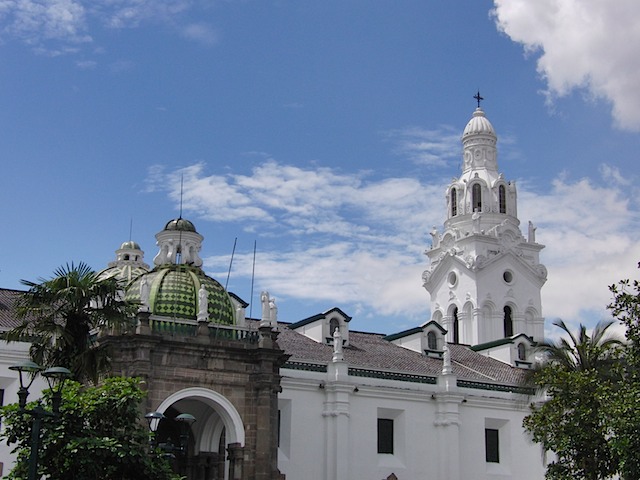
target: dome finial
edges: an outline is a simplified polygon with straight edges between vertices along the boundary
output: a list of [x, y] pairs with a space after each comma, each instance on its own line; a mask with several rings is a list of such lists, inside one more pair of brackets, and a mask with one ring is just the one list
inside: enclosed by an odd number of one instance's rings
[[485, 99], [480, 95], [479, 89], [476, 94], [473, 98], [477, 100], [477, 105], [479, 109], [480, 107], [481, 101]]
[[183, 187], [184, 177], [184, 173], [181, 173], [181, 177], [180, 196], [180, 206], [179, 219], [182, 219], [183, 207]]

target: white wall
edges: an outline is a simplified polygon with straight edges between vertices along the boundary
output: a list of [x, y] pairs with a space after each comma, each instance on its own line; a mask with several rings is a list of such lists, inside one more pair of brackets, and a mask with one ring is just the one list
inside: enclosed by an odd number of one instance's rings
[[[14, 342], [8, 343], [4, 341], [0, 341], [0, 350], [2, 353], [0, 356], [0, 389], [4, 389], [4, 395], [3, 404], [7, 405], [18, 402], [18, 391], [20, 387], [18, 373], [8, 369], [9, 367], [16, 364], [29, 359], [29, 351], [30, 343]], [[0, 443], [0, 461], [2, 464], [2, 475], [8, 474], [12, 467], [14, 462], [14, 457], [10, 452], [16, 445], [9, 446], [4, 441]], [[42, 377], [38, 376], [29, 390], [30, 394], [27, 400], [32, 401], [39, 398], [41, 391], [47, 386], [45, 381]]]
[[[334, 442], [346, 451], [349, 472], [340, 480], [383, 479], [393, 473], [399, 478], [415, 479], [480, 480], [506, 479], [542, 480], [545, 470], [539, 445], [531, 443], [522, 430], [522, 421], [528, 410], [529, 399], [523, 396], [500, 392], [452, 387], [455, 391], [445, 394], [442, 386], [350, 376], [340, 387], [343, 392], [348, 392], [348, 415], [328, 414], [333, 408], [331, 386], [326, 374], [283, 369], [283, 391], [279, 398], [290, 424], [289, 440], [281, 443], [278, 466], [288, 478], [303, 478], [307, 480], [333, 480], [331, 460], [337, 456], [330, 452]], [[377, 418], [394, 418], [394, 455], [377, 453]], [[485, 443], [484, 432], [486, 427], [500, 429], [501, 464], [490, 464], [485, 461]], [[348, 422], [348, 434], [336, 439], [331, 437], [337, 416]], [[442, 395], [448, 396], [452, 403], [447, 405]], [[324, 381], [325, 388], [318, 387]], [[459, 442], [448, 446], [447, 442]]]

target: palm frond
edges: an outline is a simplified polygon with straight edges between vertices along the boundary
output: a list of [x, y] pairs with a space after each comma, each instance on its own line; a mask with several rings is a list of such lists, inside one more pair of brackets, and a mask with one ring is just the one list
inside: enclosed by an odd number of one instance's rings
[[78, 380], [97, 379], [99, 374], [109, 362], [104, 353], [94, 347], [90, 339], [91, 332], [97, 328], [123, 329], [129, 326], [129, 310], [121, 295], [124, 286], [114, 278], [101, 279], [85, 262], [79, 264], [69, 263], [56, 269], [51, 279], [41, 279], [37, 282], [22, 280], [22, 284], [29, 288], [18, 301], [17, 310], [19, 316], [24, 322], [9, 333], [8, 338], [16, 340], [27, 333], [36, 337], [31, 352], [33, 359], [44, 366], [61, 365], [70, 369]]

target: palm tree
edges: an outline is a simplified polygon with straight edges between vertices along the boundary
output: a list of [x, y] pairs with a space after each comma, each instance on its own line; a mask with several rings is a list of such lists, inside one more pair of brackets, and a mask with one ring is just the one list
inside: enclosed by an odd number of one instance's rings
[[96, 348], [94, 337], [98, 329], [119, 329], [128, 322], [128, 309], [121, 296], [122, 284], [115, 278], [102, 279], [86, 264], [81, 262], [76, 267], [73, 263], [58, 268], [51, 279], [41, 279], [37, 282], [22, 280], [22, 284], [29, 288], [17, 302], [17, 315], [23, 322], [7, 334], [7, 340], [16, 341], [28, 337], [32, 339], [30, 354], [33, 361], [45, 367], [57, 366], [65, 366], [71, 370], [76, 380], [97, 382], [99, 375], [107, 370], [109, 366], [108, 358], [103, 350]]
[[594, 370], [607, 375], [613, 362], [617, 361], [613, 354], [624, 342], [607, 331], [616, 322], [612, 321], [601, 321], [594, 328], [590, 337], [585, 326], [580, 324], [577, 335], [573, 334], [562, 320], [558, 319], [552, 323], [562, 329], [568, 338], [562, 337], [557, 341], [543, 341], [538, 344], [535, 350], [543, 355], [542, 369], [546, 363], [551, 363], [570, 371], [585, 371]]
[[532, 406], [532, 413], [524, 419], [524, 428], [533, 434], [534, 441], [542, 443], [544, 449], [555, 451], [556, 459], [548, 465], [546, 479], [563, 479], [570, 478], [594, 480], [608, 478], [617, 471], [617, 458], [610, 443], [611, 428], [606, 409], [609, 395], [614, 395], [621, 382], [622, 372], [620, 368], [620, 348], [624, 342], [607, 332], [614, 322], [610, 321], [598, 323], [590, 335], [584, 325], [580, 325], [577, 334], [572, 333], [563, 321], [558, 320], [553, 323], [566, 334], [557, 341], [546, 341], [539, 344], [536, 350], [543, 354], [543, 362], [533, 370], [530, 379], [542, 391], [546, 392], [547, 398], [544, 403]]

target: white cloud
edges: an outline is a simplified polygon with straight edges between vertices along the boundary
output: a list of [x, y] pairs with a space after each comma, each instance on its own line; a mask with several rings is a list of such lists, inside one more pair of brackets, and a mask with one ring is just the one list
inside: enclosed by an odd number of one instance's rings
[[401, 240], [410, 225], [414, 225], [417, 218], [434, 211], [429, 202], [442, 202], [441, 192], [424, 188], [416, 179], [408, 178], [387, 179], [379, 181], [367, 181], [364, 173], [342, 174], [327, 168], [306, 169], [295, 166], [280, 164], [270, 158], [253, 168], [250, 175], [231, 174], [223, 175], [205, 175], [203, 163], [196, 164], [168, 175], [157, 165], [150, 172], [148, 183], [150, 189], [155, 190], [166, 184], [172, 185], [171, 196], [178, 201], [180, 197], [180, 177], [184, 177], [183, 207], [185, 211], [191, 211], [206, 219], [216, 221], [258, 222], [270, 228], [297, 235], [324, 234], [364, 241], [368, 241], [382, 234], [387, 240], [395, 232], [404, 232], [395, 239], [406, 245], [408, 240]]
[[[321, 301], [344, 308], [362, 319], [382, 315], [401, 317], [411, 326], [425, 320], [428, 309], [428, 295], [421, 286], [421, 274], [428, 264], [422, 253], [428, 245], [426, 232], [443, 221], [445, 182], [438, 179], [427, 183], [411, 178], [372, 179], [362, 173], [344, 173], [326, 168], [304, 168], [282, 164], [267, 158], [248, 174], [207, 175], [205, 164], [198, 164], [168, 175], [160, 169], [149, 175], [152, 185], [171, 185], [171, 195], [177, 203], [180, 193], [180, 174], [184, 175], [184, 213], [215, 222], [233, 222], [269, 240], [270, 249], [258, 252], [255, 281], [278, 297], [310, 301]], [[572, 181], [558, 177], [544, 194], [523, 182], [519, 186], [520, 218], [524, 225], [530, 218], [537, 226], [537, 240], [546, 245], [540, 257], [549, 270], [549, 279], [543, 290], [543, 308], [547, 319], [562, 317], [568, 324], [593, 323], [608, 316], [605, 307], [609, 301], [608, 285], [622, 278], [637, 277], [636, 266], [640, 256], [640, 227], [638, 206], [623, 195], [617, 185], [603, 186], [587, 179]], [[252, 254], [238, 254], [234, 260], [234, 277], [251, 278]], [[213, 256], [206, 259], [207, 268], [224, 275], [229, 264], [229, 256]]]
[[[171, 196], [178, 202], [180, 194], [180, 176], [184, 178], [183, 211], [216, 222], [233, 222], [244, 225], [246, 229], [278, 242], [279, 248], [257, 254], [256, 281], [277, 296], [297, 299], [324, 300], [337, 305], [347, 303], [366, 316], [372, 313], [403, 315], [423, 321], [428, 298], [421, 285], [420, 276], [426, 265], [424, 255], [426, 228], [420, 226], [439, 223], [444, 185], [427, 186], [412, 178], [396, 178], [370, 181], [364, 173], [345, 174], [326, 168], [305, 169], [268, 159], [255, 167], [250, 174], [206, 175], [204, 164], [197, 164], [167, 175], [160, 167], [150, 172], [149, 185], [153, 188], [171, 184]], [[234, 276], [251, 277], [253, 256], [240, 254], [234, 258]], [[221, 274], [229, 264], [228, 256], [208, 257], [206, 265]]]
[[605, 308], [611, 298], [607, 287], [621, 279], [637, 277], [636, 265], [640, 257], [640, 245], [637, 241], [640, 235], [639, 207], [616, 184], [609, 186], [599, 186], [587, 178], [572, 182], [559, 178], [554, 181], [550, 192], [543, 194], [534, 193], [528, 185], [519, 190], [520, 216], [522, 221], [532, 220], [538, 227], [536, 239], [547, 246], [540, 254], [549, 271], [548, 281], [543, 290], [543, 308], [548, 319], [559, 317], [574, 325], [580, 322], [593, 324], [601, 319], [610, 317]]
[[77, 61], [76, 64], [80, 69], [86, 70], [90, 70], [96, 68], [97, 64], [97, 62], [92, 60], [86, 60], [82, 61]]
[[[218, 37], [213, 28], [203, 23], [190, 23], [185, 19], [186, 15], [194, 6], [194, 2], [190, 0], [99, 0], [95, 1], [81, 0], [0, 0], [0, 33], [5, 40], [16, 39], [32, 47], [35, 52], [52, 56], [81, 52], [81, 45], [94, 41], [88, 30], [99, 22], [107, 28], [135, 28], [144, 23], [153, 23], [167, 26], [184, 37], [207, 46], [216, 45]], [[84, 69], [84, 62], [79, 62], [78, 66]]]
[[188, 10], [193, 5], [190, 0], [103, 0], [93, 5], [97, 16], [103, 20], [107, 26], [115, 28], [135, 27], [139, 26], [142, 22], [149, 21], [171, 22], [175, 20], [175, 16]]
[[[342, 306], [350, 304], [349, 312], [358, 309], [364, 316], [373, 311], [381, 315], [406, 315], [409, 311], [412, 318], [416, 312], [426, 312], [427, 297], [419, 281], [423, 267], [416, 261], [417, 256], [391, 249], [385, 251], [372, 251], [344, 240], [315, 247], [300, 249], [287, 249], [283, 251], [258, 253], [256, 257], [256, 280], [277, 296], [282, 295], [292, 298], [323, 301], [330, 305]], [[246, 254], [234, 257], [234, 275], [240, 273], [251, 274], [253, 256]], [[206, 266], [221, 272], [229, 265], [229, 258], [225, 256], [206, 258]]]
[[450, 126], [441, 126], [440, 128], [434, 129], [426, 129], [418, 127], [408, 127], [403, 129], [393, 130], [386, 133], [387, 138], [396, 144], [395, 153], [408, 158], [418, 165], [424, 165], [436, 167], [446, 166], [448, 160], [455, 159], [459, 161], [461, 153], [460, 138], [460, 133], [457, 129]]
[[76, 49], [68, 47], [44, 49], [43, 42], [52, 40], [74, 45], [90, 42], [91, 38], [86, 32], [86, 11], [81, 2], [72, 0], [5, 0], [0, 5], [0, 28], [3, 36], [17, 38], [32, 46], [38, 51], [45, 53], [57, 54]]
[[633, 184], [631, 178], [623, 176], [617, 167], [612, 166], [607, 164], [601, 164], [599, 170], [604, 180], [608, 182], [613, 184], [617, 184], [621, 186], [630, 186]]
[[539, 55], [536, 67], [547, 83], [549, 99], [565, 96], [575, 89], [583, 89], [595, 98], [603, 98], [611, 102], [613, 116], [617, 125], [624, 129], [640, 131], [640, 58], [636, 48], [640, 41], [640, 30], [637, 25], [637, 20], [640, 16], [640, 2], [633, 0], [604, 1], [600, 0], [494, 0], [495, 8], [493, 13], [498, 28], [514, 41], [522, 44], [528, 54]]
[[118, 74], [132, 70], [135, 66], [134, 62], [127, 60], [120, 60], [110, 63], [108, 67], [110, 72], [113, 74]]
[[181, 34], [186, 38], [197, 42], [205, 46], [212, 46], [218, 43], [218, 33], [209, 25], [202, 23], [192, 23], [181, 28]]

